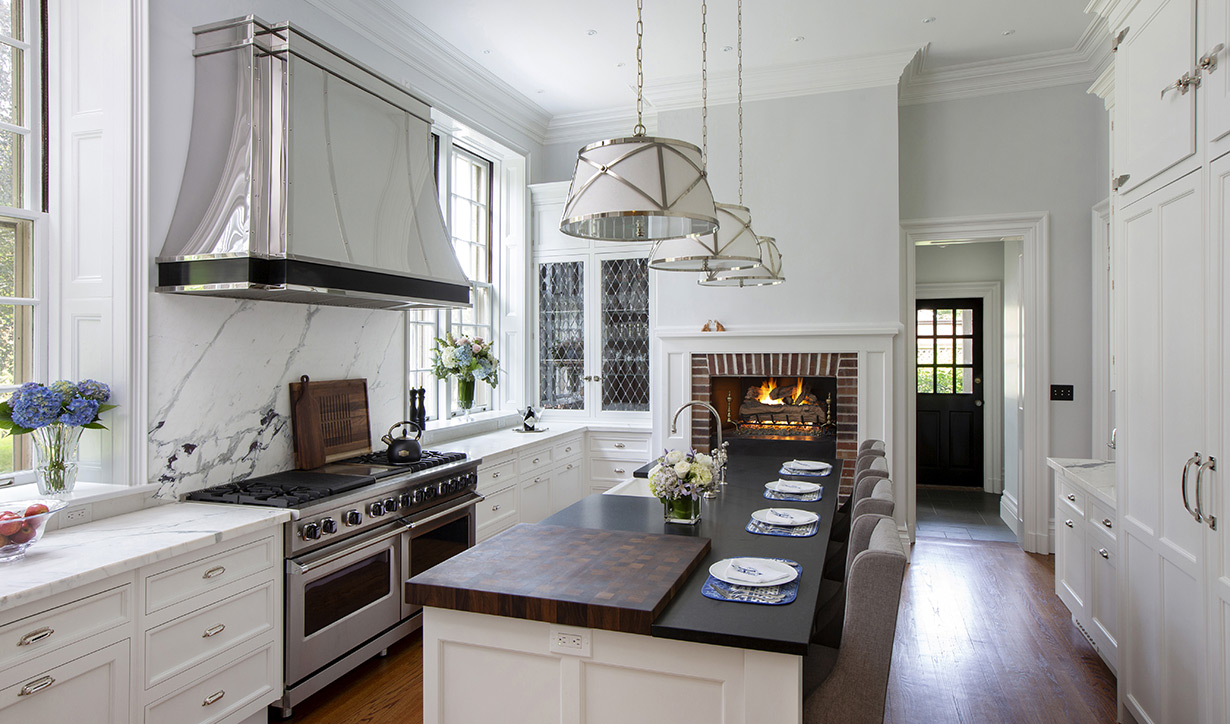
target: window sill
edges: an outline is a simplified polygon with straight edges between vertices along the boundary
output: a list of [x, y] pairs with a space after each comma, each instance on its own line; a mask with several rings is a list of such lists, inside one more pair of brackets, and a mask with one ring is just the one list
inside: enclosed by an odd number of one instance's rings
[[433, 447], [454, 440], [471, 437], [515, 426], [521, 422], [521, 416], [518, 412], [498, 411], [487, 411], [472, 414], [472, 420], [467, 421], [460, 417], [442, 421], [438, 420], [429, 421], [423, 436], [424, 446]]
[[[70, 507], [131, 496], [146, 497], [160, 487], [156, 484], [148, 484], [131, 486], [127, 485], [79, 482], [72, 493], [59, 498], [70, 502]], [[46, 497], [39, 494], [36, 486], [33, 482], [0, 488], [0, 504], [13, 501], [30, 500]]]

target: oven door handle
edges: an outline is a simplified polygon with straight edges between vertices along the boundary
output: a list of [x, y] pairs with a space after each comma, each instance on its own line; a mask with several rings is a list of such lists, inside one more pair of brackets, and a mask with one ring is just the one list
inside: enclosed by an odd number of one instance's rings
[[440, 518], [454, 513], [481, 502], [486, 499], [483, 495], [476, 493], [471, 493], [465, 500], [442, 511], [433, 514], [422, 519], [411, 522], [407, 524], [408, 528], [414, 529], [434, 521]]
[[408, 528], [402, 521], [396, 521], [390, 530], [381, 532], [371, 537], [358, 537], [346, 542], [344, 549], [323, 557], [302, 563], [293, 560], [287, 561], [298, 569], [298, 574], [305, 574], [311, 571], [352, 555], [368, 547], [405, 533]]

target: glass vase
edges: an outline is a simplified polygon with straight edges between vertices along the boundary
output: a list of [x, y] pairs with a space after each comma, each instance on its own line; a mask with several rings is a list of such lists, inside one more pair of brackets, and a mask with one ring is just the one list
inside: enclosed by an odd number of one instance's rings
[[458, 405], [464, 412], [464, 419], [469, 420], [471, 419], [470, 411], [473, 405], [475, 386], [475, 379], [458, 378], [457, 383], [457, 393]]
[[700, 499], [688, 496], [670, 499], [662, 498], [665, 522], [670, 523], [694, 525], [700, 521], [700, 510], [701, 504]]
[[79, 443], [83, 427], [56, 423], [33, 430], [34, 447], [36, 458], [36, 483], [39, 494], [46, 496], [62, 496], [72, 492], [75, 486], [79, 465]]

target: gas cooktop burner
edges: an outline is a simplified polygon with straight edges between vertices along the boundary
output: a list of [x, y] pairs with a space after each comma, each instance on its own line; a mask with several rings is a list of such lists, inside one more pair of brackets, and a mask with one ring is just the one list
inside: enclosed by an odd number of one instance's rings
[[386, 451], [375, 451], [339, 462], [346, 463], [354, 463], [378, 465], [390, 465], [399, 468], [408, 469], [412, 472], [417, 472], [438, 466], [467, 459], [466, 453], [455, 453], [424, 450], [419, 461], [406, 463], [390, 462]]
[[221, 502], [289, 508], [299, 507], [311, 501], [339, 494], [371, 484], [375, 479], [369, 476], [343, 475], [305, 471], [291, 471], [220, 485], [189, 493], [186, 499], [210, 502]]

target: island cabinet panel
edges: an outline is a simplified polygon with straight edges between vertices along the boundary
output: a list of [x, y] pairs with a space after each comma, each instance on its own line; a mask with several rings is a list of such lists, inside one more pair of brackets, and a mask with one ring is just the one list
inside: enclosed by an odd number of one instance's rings
[[95, 724], [125, 724], [129, 723], [130, 641], [124, 640], [63, 663], [56, 661], [60, 657], [55, 654], [30, 661], [29, 665], [0, 674], [0, 721], [9, 722]]

